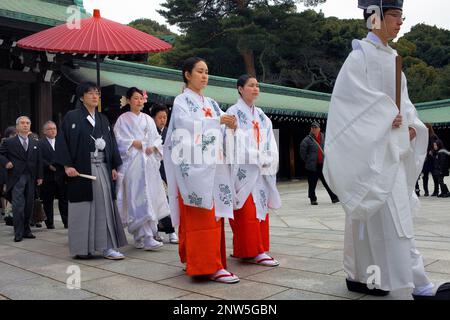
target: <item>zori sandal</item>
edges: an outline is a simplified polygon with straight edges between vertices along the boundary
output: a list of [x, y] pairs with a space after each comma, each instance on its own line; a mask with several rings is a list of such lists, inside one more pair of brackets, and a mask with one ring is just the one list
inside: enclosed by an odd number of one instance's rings
[[263, 253], [252, 259], [245, 261], [247, 262], [263, 266], [271, 267], [275, 267], [280, 265], [280, 263], [278, 261], [264, 253]]
[[218, 271], [210, 277], [210, 280], [217, 282], [228, 284], [238, 283], [240, 280], [237, 276], [230, 272], [224, 269], [222, 269]]

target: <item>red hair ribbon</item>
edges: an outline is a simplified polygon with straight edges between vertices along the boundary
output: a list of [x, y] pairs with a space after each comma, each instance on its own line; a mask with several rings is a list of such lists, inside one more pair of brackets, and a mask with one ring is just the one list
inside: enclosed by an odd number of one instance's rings
[[260, 141], [261, 137], [260, 139], [260, 127], [258, 122], [256, 121], [252, 121], [254, 134], [255, 138], [257, 142], [258, 149], [259, 149]]

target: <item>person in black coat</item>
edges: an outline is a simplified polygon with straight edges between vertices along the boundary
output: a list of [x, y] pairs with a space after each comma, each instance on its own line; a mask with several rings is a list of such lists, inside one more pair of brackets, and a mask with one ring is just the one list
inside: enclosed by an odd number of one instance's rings
[[[7, 175], [7, 171], [5, 167], [1, 165], [0, 166], [0, 208], [1, 214], [2, 216], [6, 215], [7, 200], [5, 199], [5, 195], [4, 195], [6, 188]], [[15, 126], [11, 126], [7, 128], [6, 128], [3, 136], [0, 143], [1, 145], [5, 139], [16, 136], [17, 132], [17, 131]], [[13, 216], [7, 216], [4, 218], [6, 225], [13, 226], [12, 217]]]
[[[167, 132], [167, 127], [166, 127], [168, 116], [169, 111], [166, 106], [158, 104], [154, 104], [150, 111], [150, 116], [154, 119], [158, 132], [161, 136], [164, 145]], [[158, 232], [163, 232], [169, 235], [169, 242], [175, 244], [179, 242], [177, 235], [174, 228], [173, 229], [172, 222], [170, 216], [167, 216], [159, 221], [158, 228]], [[161, 177], [165, 184], [167, 185], [166, 175], [163, 161], [161, 161], [160, 172]]]
[[37, 141], [29, 137], [31, 122], [29, 118], [25, 116], [21, 116], [16, 121], [18, 136], [4, 140], [0, 147], [0, 165], [4, 166], [8, 171], [6, 191], [6, 197], [12, 204], [14, 230], [15, 236], [14, 241], [18, 242], [25, 238], [36, 238], [31, 232], [29, 224], [33, 209], [35, 190], [35, 185], [41, 185], [43, 177], [42, 159], [39, 145]]
[[[68, 112], [64, 118], [56, 138], [56, 163], [62, 165], [68, 177], [68, 187], [67, 191], [69, 204], [68, 221], [69, 247], [71, 255], [80, 258], [90, 258], [98, 251], [103, 251], [103, 256], [108, 259], [119, 260], [125, 258], [117, 249], [127, 244], [126, 238], [115, 201], [116, 197], [114, 182], [117, 178], [117, 169], [122, 163], [114, 134], [107, 117], [96, 110], [100, 100], [100, 89], [93, 83], [86, 82], [79, 85], [76, 91], [79, 104], [77, 108]], [[94, 175], [95, 180], [88, 179], [79, 175]]]
[[41, 189], [41, 194], [44, 210], [47, 217], [45, 222], [48, 229], [54, 229], [54, 208], [53, 203], [55, 198], [57, 198], [59, 211], [65, 228], [68, 229], [68, 212], [67, 189], [67, 177], [63, 167], [56, 163], [56, 155], [58, 151], [56, 145], [57, 125], [52, 121], [47, 121], [43, 126], [43, 132], [45, 136], [39, 140], [42, 155], [44, 179]]
[[[6, 168], [5, 168], [2, 166], [0, 166], [0, 213], [3, 218], [5, 208], [2, 197], [4, 189], [4, 186], [6, 182], [6, 177], [7, 173]], [[3, 140], [0, 134], [0, 141], [4, 141]]]
[[445, 198], [450, 197], [450, 193], [448, 187], [444, 182], [444, 178], [449, 175], [449, 163], [450, 151], [446, 150], [441, 140], [437, 140], [435, 144], [436, 144], [437, 154], [436, 158], [437, 158], [438, 173], [439, 185], [442, 193], [437, 196]]
[[[425, 124], [428, 129], [429, 137], [429, 141], [427, 150], [427, 154], [423, 165], [422, 174], [423, 186], [424, 192], [424, 196], [429, 196], [429, 191], [428, 187], [429, 175], [431, 174], [433, 178], [434, 185], [434, 189], [432, 195], [433, 196], [438, 196], [439, 184], [437, 176], [433, 175], [433, 168], [434, 164], [433, 155], [433, 143], [439, 139], [435, 133], [433, 128], [431, 124], [427, 123]], [[420, 175], [416, 183], [415, 189], [417, 196], [420, 196], [420, 190], [419, 183]]]

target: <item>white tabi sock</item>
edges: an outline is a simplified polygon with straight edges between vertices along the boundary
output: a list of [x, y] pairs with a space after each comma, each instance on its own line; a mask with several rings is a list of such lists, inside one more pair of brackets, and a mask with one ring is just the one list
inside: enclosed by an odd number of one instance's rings
[[416, 287], [413, 292], [414, 295], [427, 296], [431, 296], [435, 294], [433, 292], [434, 284], [430, 282], [428, 285], [421, 287]]

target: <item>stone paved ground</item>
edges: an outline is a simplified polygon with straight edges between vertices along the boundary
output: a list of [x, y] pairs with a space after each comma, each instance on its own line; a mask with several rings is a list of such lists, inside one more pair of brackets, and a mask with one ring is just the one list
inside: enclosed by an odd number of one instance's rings
[[[239, 262], [229, 257], [229, 270], [240, 276], [241, 282], [234, 285], [225, 285], [208, 281], [194, 280], [184, 274], [178, 258], [176, 245], [167, 244], [158, 252], [147, 252], [135, 249], [131, 245], [122, 250], [128, 258], [120, 262], [107, 260], [100, 257], [89, 261], [72, 260], [68, 253], [67, 234], [59, 220], [56, 230], [33, 229], [37, 239], [14, 243], [12, 229], [0, 222], [0, 299], [192, 299], [373, 299], [373, 297], [348, 292], [345, 287], [342, 259], [344, 218], [341, 206], [331, 204], [325, 191], [319, 183], [318, 192], [319, 206], [311, 207], [307, 198], [307, 186], [304, 181], [280, 183], [279, 187], [283, 202], [283, 208], [271, 216], [271, 254], [281, 262], [281, 266], [273, 269]], [[422, 198], [422, 210], [415, 219], [416, 225], [417, 244], [425, 259], [426, 268], [431, 279], [437, 281], [450, 280], [450, 199], [433, 198]], [[72, 265], [78, 265], [81, 270], [81, 290], [71, 290], [66, 288], [67, 268]], [[380, 299], [410, 299], [409, 290], [402, 290]], [[228, 253], [231, 253], [231, 232], [227, 223], [226, 232]]]

